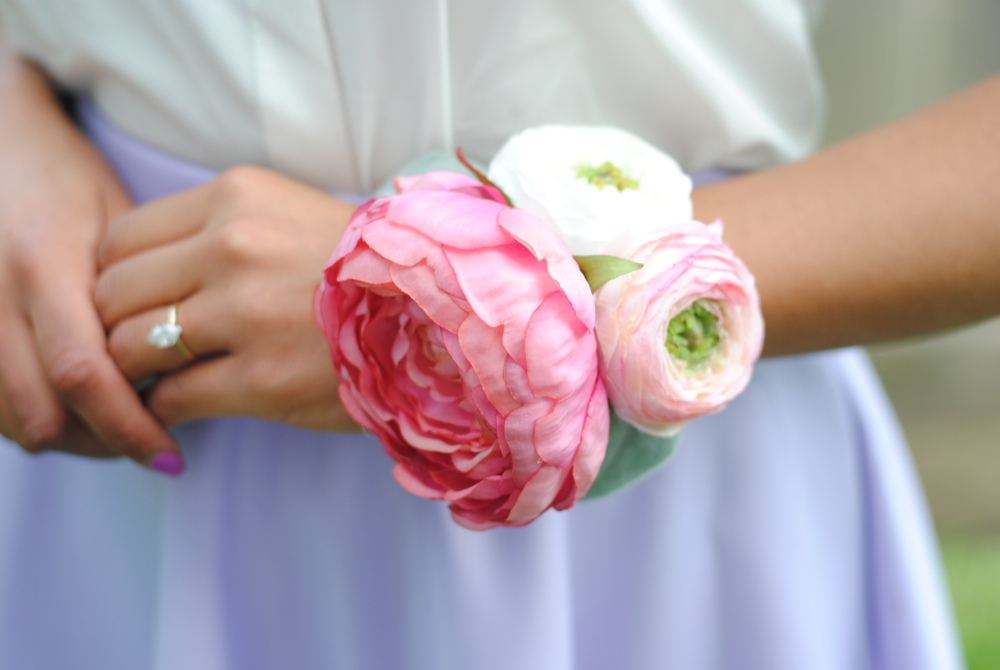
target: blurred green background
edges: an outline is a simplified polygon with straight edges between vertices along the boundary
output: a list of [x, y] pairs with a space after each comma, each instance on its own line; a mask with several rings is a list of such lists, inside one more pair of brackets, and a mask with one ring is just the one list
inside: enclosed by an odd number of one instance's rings
[[[898, 412], [922, 477], [942, 545], [942, 552], [970, 670], [1000, 670], [1000, 319], [937, 337], [873, 347], [869, 350]], [[815, 32], [819, 60], [827, 83], [829, 108], [826, 142], [833, 142], [919, 109], [969, 85], [1000, 72], [1000, 0], [828, 0]]]

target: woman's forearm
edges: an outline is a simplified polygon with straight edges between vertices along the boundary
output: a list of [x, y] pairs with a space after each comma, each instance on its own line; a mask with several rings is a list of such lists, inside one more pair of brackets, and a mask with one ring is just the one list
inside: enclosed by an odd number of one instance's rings
[[704, 221], [724, 219], [726, 240], [756, 274], [767, 326], [766, 355], [777, 355], [900, 338], [960, 325], [1000, 314], [1000, 76], [926, 110], [824, 150], [802, 162], [765, 170], [694, 191], [695, 216]]

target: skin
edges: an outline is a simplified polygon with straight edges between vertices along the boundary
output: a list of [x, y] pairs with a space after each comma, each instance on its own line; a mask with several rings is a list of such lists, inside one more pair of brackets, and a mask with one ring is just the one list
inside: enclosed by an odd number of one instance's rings
[[767, 330], [764, 355], [780, 355], [896, 339], [951, 328], [1000, 314], [1000, 97], [1000, 77], [995, 77], [933, 107], [822, 151], [801, 162], [760, 171], [694, 192], [695, 217], [702, 221], [725, 220], [725, 240], [748, 265], [758, 283]]
[[[260, 168], [240, 167], [229, 171], [208, 184], [137, 208], [115, 220], [98, 251], [103, 270], [95, 289], [95, 301], [109, 332], [109, 350], [126, 377], [135, 382], [152, 373], [167, 373], [146, 396], [147, 406], [165, 425], [208, 416], [245, 415], [321, 430], [350, 431], [359, 429], [340, 404], [327, 341], [314, 322], [311, 299], [322, 271], [354, 208], [321, 192]], [[166, 320], [166, 306], [176, 303], [184, 344], [201, 358], [193, 363], [175, 348], [157, 350], [144, 341], [152, 326]]]
[[[766, 355], [781, 355], [898, 338], [956, 326], [1000, 313], [1000, 263], [995, 262], [1000, 241], [1000, 179], [1000, 84], [1000, 76], [928, 110], [819, 153], [803, 162], [766, 170], [694, 192], [695, 216], [703, 221], [726, 220], [726, 239], [757, 277], [767, 327]], [[240, 293], [234, 281], [228, 290], [236, 299], [217, 301], [224, 312], [213, 312], [221, 329], [230, 323], [232, 332], [214, 344], [224, 350], [245, 331], [239, 315]], [[226, 405], [225, 412], [260, 415], [265, 407], [288, 412], [287, 402], [301, 400], [297, 395], [274, 393], [236, 406]], [[128, 370], [133, 358], [151, 358], [150, 348], [138, 337], [157, 321], [151, 317], [141, 322], [121, 354], [113, 345], [114, 357]], [[193, 401], [208, 403], [212, 394], [237, 402], [220, 378], [200, 392], [192, 381], [185, 390]], [[143, 260], [117, 285], [134, 286], [168, 276], [166, 270], [145, 275], [140, 269], [151, 264]], [[157, 202], [158, 218], [176, 223], [191, 219], [179, 203]], [[245, 213], [268, 220], [268, 204], [257, 189], [246, 189], [257, 201], [242, 200]], [[117, 271], [113, 265], [98, 283], [99, 303], [108, 323], [109, 306], [123, 301], [110, 290], [103, 292], [106, 277]], [[319, 262], [299, 284], [300, 295], [287, 298], [306, 305], [318, 277]], [[267, 256], [272, 237], [279, 240], [284, 233], [275, 229], [258, 237], [247, 233], [245, 242]], [[159, 388], [149, 403], [155, 415], [168, 422], [189, 417], [188, 412], [166, 413], [157, 404]], [[274, 183], [273, 198], [284, 199], [294, 183]], [[260, 344], [258, 366], [280, 354]], [[310, 315], [302, 315], [301, 337], [315, 333]], [[205, 265], [225, 264], [225, 255], [203, 256]], [[170, 264], [182, 268], [184, 255], [176, 252]], [[172, 386], [172, 403], [180, 403], [183, 393]], [[161, 295], [144, 305], [170, 302]], [[215, 217], [211, 204], [200, 215]], [[182, 310], [184, 323], [197, 315]], [[142, 300], [132, 300], [129, 309], [138, 309]], [[310, 219], [303, 211], [299, 229]], [[298, 218], [287, 206], [284, 217]], [[331, 235], [325, 249], [333, 248], [335, 237]], [[239, 202], [243, 197], [238, 191], [230, 196]], [[227, 282], [225, 271], [215, 281]], [[264, 321], [254, 327], [264, 333]], [[293, 262], [281, 271], [293, 271]]]
[[104, 161], [63, 115], [39, 70], [11, 56], [0, 43], [0, 431], [28, 451], [63, 450], [91, 456], [129, 456], [143, 465], [162, 452], [180, 453], [163, 427], [145, 408], [107, 352], [104, 329], [92, 302], [97, 270], [97, 249], [109, 220], [130, 208], [129, 199]]
[[[336, 378], [310, 312], [312, 289], [351, 212], [346, 204], [262, 169], [238, 168], [203, 187], [132, 210], [106, 166], [62, 116], [38, 72], [8, 57], [0, 85], [0, 301], [0, 430], [32, 451], [58, 447], [90, 455], [125, 454], [145, 463], [153, 453], [177, 449], [149, 414], [166, 424], [203, 416], [245, 414], [330, 431], [353, 427], [335, 397]], [[757, 276], [768, 327], [766, 354], [777, 355], [896, 338], [959, 325], [1000, 313], [1000, 265], [994, 261], [1000, 238], [1000, 185], [995, 178], [1000, 171], [1000, 77], [922, 113], [824, 151], [803, 162], [756, 173], [694, 192], [695, 212], [699, 220], [725, 219], [727, 240]], [[177, 302], [186, 344], [201, 357], [193, 363], [174, 350], [157, 351], [145, 343], [144, 334]], [[165, 373], [147, 397], [147, 412], [126, 384], [153, 371]], [[111, 338], [108, 344], [95, 313], [94, 300]]]

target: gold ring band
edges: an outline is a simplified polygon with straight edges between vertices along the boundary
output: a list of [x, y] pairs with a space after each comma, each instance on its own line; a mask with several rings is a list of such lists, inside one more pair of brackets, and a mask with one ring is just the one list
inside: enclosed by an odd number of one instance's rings
[[180, 336], [178, 336], [177, 340], [173, 345], [176, 350], [180, 352], [183, 356], [189, 360], [193, 360], [197, 357], [185, 344]]

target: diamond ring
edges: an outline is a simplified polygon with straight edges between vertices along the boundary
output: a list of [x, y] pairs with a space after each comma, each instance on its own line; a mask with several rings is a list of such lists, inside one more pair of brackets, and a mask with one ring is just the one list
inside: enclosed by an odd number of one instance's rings
[[147, 343], [159, 349], [165, 349], [173, 347], [188, 359], [194, 359], [195, 355], [191, 352], [181, 339], [183, 329], [177, 322], [177, 305], [169, 305], [166, 322], [157, 324], [149, 331], [146, 339]]

